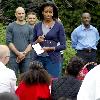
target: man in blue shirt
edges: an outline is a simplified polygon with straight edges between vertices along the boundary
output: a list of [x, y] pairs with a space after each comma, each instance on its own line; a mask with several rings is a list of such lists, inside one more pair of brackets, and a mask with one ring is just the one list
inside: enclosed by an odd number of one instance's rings
[[91, 25], [90, 26], [91, 16], [89, 13], [86, 12], [82, 14], [82, 19], [81, 17], [82, 21], [82, 25], [79, 26], [72, 32], [71, 37], [72, 42], [72, 46], [77, 52], [77, 56], [81, 57], [86, 63], [89, 62], [95, 62], [96, 60], [96, 54], [97, 46], [96, 48], [99, 38], [99, 34], [97, 29]]

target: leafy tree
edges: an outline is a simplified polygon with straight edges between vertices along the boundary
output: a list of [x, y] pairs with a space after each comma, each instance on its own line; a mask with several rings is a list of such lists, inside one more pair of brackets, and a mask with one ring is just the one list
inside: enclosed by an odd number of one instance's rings
[[81, 23], [81, 19], [80, 19], [82, 12], [87, 11], [91, 13], [92, 17], [92, 24], [99, 29], [100, 25], [100, 19], [99, 21], [100, 15], [100, 1], [98, 0], [55, 0], [55, 2], [57, 5], [59, 9], [59, 16], [63, 23], [65, 27], [65, 29], [68, 35], [70, 36], [70, 34], [73, 30], [75, 28]]
[[0, 3], [0, 12], [1, 10], [3, 14], [3, 18], [2, 18], [4, 23], [9, 24], [7, 23], [11, 22], [15, 20], [15, 9], [19, 6], [21, 6], [25, 8], [27, 14], [28, 11], [33, 11], [37, 13], [38, 13], [39, 9], [39, 6], [43, 3], [48, 1], [52, 1], [53, 3], [53, 0], [1, 0]]
[[19, 6], [21, 6], [25, 8], [26, 12], [26, 13], [31, 10], [32, 11], [36, 12], [37, 13], [38, 13], [39, 7], [44, 1], [45, 3], [45, 0], [2, 0], [1, 3], [1, 8], [3, 15], [3, 20], [2, 21], [7, 24], [10, 22], [14, 21], [15, 19], [15, 9]]

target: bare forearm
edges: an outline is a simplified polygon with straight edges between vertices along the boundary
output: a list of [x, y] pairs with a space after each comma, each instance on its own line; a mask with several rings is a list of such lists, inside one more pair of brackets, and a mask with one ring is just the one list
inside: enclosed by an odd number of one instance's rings
[[28, 54], [32, 49], [32, 47], [30, 43], [25, 50], [24, 53]]
[[55, 51], [55, 47], [43, 47], [44, 51], [48, 51], [47, 52], [51, 51]]
[[13, 43], [9, 43], [9, 45], [8, 45], [11, 50], [17, 55], [19, 55], [20, 52], [17, 50]]
[[49, 51], [54, 51], [55, 49], [55, 47], [49, 47]]

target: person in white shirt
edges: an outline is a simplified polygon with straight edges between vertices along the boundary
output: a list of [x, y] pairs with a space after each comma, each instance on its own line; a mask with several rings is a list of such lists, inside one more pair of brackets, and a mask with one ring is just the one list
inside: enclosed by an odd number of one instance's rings
[[4, 93], [0, 93], [0, 100], [19, 100], [19, 99], [16, 95], [16, 94], [5, 92]]
[[79, 91], [77, 96], [77, 100], [100, 100], [100, 65], [97, 65], [97, 66], [90, 70], [85, 77], [85, 79], [84, 79]]
[[14, 93], [16, 88], [16, 79], [17, 81], [14, 71], [10, 69], [5, 66], [7, 64], [9, 60], [10, 54], [9, 48], [5, 45], [0, 45], [0, 93], [7, 92]]

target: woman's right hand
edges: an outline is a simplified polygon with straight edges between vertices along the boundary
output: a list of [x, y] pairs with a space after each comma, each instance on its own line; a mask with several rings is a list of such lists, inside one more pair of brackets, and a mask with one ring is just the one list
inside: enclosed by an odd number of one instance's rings
[[40, 35], [36, 41], [38, 43], [39, 43], [43, 42], [45, 37], [44, 36], [43, 34], [41, 37]]

